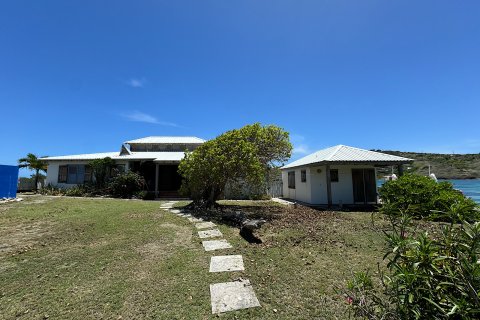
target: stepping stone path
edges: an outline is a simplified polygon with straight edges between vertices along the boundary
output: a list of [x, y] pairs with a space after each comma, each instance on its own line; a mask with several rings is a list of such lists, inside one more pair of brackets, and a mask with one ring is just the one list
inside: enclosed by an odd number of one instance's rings
[[187, 218], [189, 219], [188, 220], [191, 222], [196, 223], [200, 222], [204, 222], [204, 219], [200, 218], [196, 218], [191, 216]]
[[198, 231], [198, 234], [201, 239], [208, 238], [218, 237], [222, 237], [224, 235], [217, 229], [214, 229], [210, 230], [206, 230]]
[[241, 255], [229, 255], [225, 256], [215, 256], [211, 257], [210, 266], [210, 272], [217, 272], [240, 271], [244, 271], [243, 259]]
[[211, 251], [223, 249], [228, 249], [233, 247], [227, 242], [228, 241], [223, 239], [221, 240], [211, 240], [203, 241], [202, 244], [206, 252], [207, 251]]
[[210, 222], [201, 222], [203, 223], [198, 223], [195, 225], [197, 229], [204, 229], [216, 227], [216, 225], [214, 223]]
[[212, 284], [210, 286], [211, 299], [212, 313], [214, 314], [248, 308], [261, 306], [254, 292], [249, 280], [240, 280], [240, 281]]
[[[261, 306], [248, 279], [241, 279], [238, 281], [212, 284], [210, 285], [211, 305], [212, 314], [216, 314], [243, 309]], [[161, 204], [160, 208], [167, 210], [181, 217], [187, 218], [190, 222], [194, 223], [196, 228], [199, 229], [198, 234], [199, 238], [204, 239], [209, 238], [222, 237], [223, 235], [216, 227], [214, 223], [203, 219], [194, 217], [189, 214], [182, 213], [182, 211], [177, 209], [172, 209], [176, 201], [170, 201]], [[224, 255], [222, 256], [212, 256], [210, 262], [210, 267], [209, 272], [213, 273], [222, 272], [227, 272], [244, 271], [243, 257], [240, 255]], [[224, 250], [234, 248], [224, 239], [206, 240], [201, 241], [205, 251]], [[208, 230], [200, 230], [202, 229], [210, 229]]]

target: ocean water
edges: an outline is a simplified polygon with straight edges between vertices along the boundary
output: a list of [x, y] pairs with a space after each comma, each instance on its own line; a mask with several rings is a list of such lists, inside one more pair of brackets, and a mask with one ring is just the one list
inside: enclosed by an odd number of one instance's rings
[[452, 183], [455, 189], [461, 190], [464, 194], [465, 195], [471, 198], [475, 201], [480, 204], [480, 179], [469, 179], [467, 180], [445, 180]]
[[[462, 191], [464, 195], [469, 197], [471, 198], [476, 202], [480, 204], [480, 179], [466, 179], [464, 180], [438, 180], [441, 181], [448, 181], [452, 183], [455, 189]], [[377, 186], [379, 187], [385, 182], [383, 179], [379, 179], [378, 181], [377, 179]]]

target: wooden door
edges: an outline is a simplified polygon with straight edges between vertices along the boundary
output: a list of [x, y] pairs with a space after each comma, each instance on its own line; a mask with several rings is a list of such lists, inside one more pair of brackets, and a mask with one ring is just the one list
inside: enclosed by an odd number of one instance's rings
[[376, 203], [377, 199], [377, 194], [375, 176], [375, 169], [352, 169], [352, 177], [353, 189], [354, 203], [365, 203], [363, 204], [372, 203]]

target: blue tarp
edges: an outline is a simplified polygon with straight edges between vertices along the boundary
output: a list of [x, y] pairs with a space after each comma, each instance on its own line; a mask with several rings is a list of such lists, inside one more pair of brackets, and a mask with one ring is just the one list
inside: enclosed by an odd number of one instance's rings
[[17, 187], [19, 168], [18, 166], [0, 165], [0, 198], [15, 198], [17, 191]]

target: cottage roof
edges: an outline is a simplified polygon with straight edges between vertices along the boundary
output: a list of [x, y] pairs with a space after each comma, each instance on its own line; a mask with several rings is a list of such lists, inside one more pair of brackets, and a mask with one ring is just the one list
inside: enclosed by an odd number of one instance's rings
[[130, 144], [201, 144], [206, 141], [198, 137], [190, 136], [150, 136], [133, 140], [126, 141], [125, 143]]
[[370, 163], [384, 165], [411, 163], [413, 159], [406, 158], [387, 154], [363, 149], [342, 145], [335, 146], [320, 150], [288, 164], [280, 169], [286, 169], [295, 167], [306, 166], [314, 164], [331, 164], [335, 163], [339, 164], [344, 163]]

